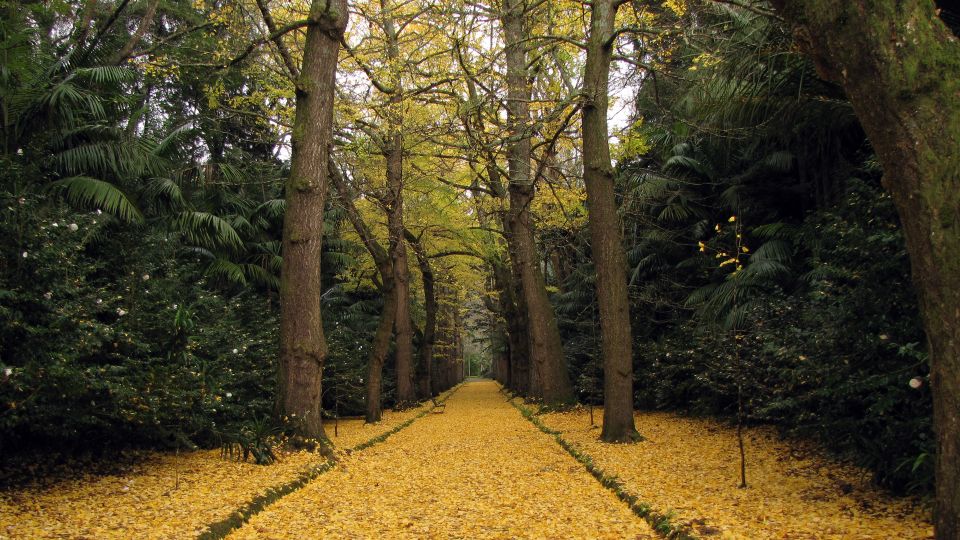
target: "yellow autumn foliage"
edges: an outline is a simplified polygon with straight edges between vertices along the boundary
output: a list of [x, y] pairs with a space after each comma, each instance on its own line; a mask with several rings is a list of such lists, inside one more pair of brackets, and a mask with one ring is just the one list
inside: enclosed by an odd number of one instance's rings
[[[282, 454], [279, 462], [268, 466], [222, 459], [218, 449], [177, 454], [170, 453], [156, 454], [125, 473], [98, 477], [87, 475], [50, 486], [36, 486], [0, 493], [0, 539], [80, 538], [161, 539], [194, 538], [210, 524], [228, 517], [253, 498], [297, 478], [303, 471], [319, 463], [321, 458], [315, 453], [301, 452]], [[422, 407], [401, 412], [385, 411], [382, 422], [365, 425], [362, 420], [340, 420], [335, 437], [333, 423], [327, 425], [327, 433], [339, 450], [349, 448], [379, 436], [421, 413]]]
[[608, 444], [599, 441], [602, 410], [593, 410], [597, 426], [591, 427], [588, 410], [580, 409], [565, 413], [552, 413], [540, 417], [548, 427], [560, 431], [563, 438], [593, 459], [595, 465], [608, 474], [617, 476], [625, 485], [627, 491], [662, 514], [672, 514], [672, 523], [692, 526], [701, 538], [757, 540], [763, 539], [832, 540], [933, 539], [932, 526], [917, 500], [891, 498], [869, 485], [866, 471], [827, 459], [814, 448], [781, 440], [772, 429], [748, 428], [745, 433], [748, 489], [738, 489], [739, 458], [735, 428], [710, 420], [688, 418], [668, 413], [636, 413], [636, 428], [648, 440], [632, 445]]
[[465, 384], [449, 400], [444, 413], [424, 417], [383, 444], [345, 458], [337, 467], [254, 517], [247, 525], [228, 537], [233, 539], [334, 538], [369, 539], [392, 538], [478, 539], [482, 538], [631, 539], [656, 538], [649, 526], [595, 480], [551, 439], [531, 425], [506, 401], [494, 382], [477, 382]]

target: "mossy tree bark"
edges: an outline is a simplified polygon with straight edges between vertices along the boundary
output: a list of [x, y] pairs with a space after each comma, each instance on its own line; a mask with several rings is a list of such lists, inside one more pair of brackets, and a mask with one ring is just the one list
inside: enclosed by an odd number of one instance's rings
[[929, 349], [936, 438], [936, 480], [935, 525], [937, 539], [960, 539], [960, 150], [960, 43], [938, 16], [934, 0], [773, 0], [775, 5], [793, 26], [799, 46], [812, 57], [820, 74], [842, 84], [884, 168], [883, 186], [891, 193], [901, 218], [923, 316]]
[[544, 278], [539, 265], [530, 206], [535, 195], [531, 172], [532, 149], [529, 104], [531, 97], [531, 77], [528, 66], [528, 6], [526, 0], [503, 0], [500, 16], [504, 34], [506, 64], [507, 68], [508, 154], [510, 205], [508, 239], [511, 257], [519, 278], [519, 286], [526, 309], [526, 328], [529, 347], [530, 380], [529, 393], [549, 406], [573, 402], [574, 396], [564, 356], [555, 313], [547, 295]]
[[592, 259], [596, 270], [596, 286], [600, 320], [604, 381], [604, 403], [602, 439], [609, 442], [625, 442], [637, 440], [639, 436], [635, 428], [633, 413], [633, 379], [632, 344], [625, 260], [614, 189], [614, 177], [610, 156], [607, 121], [609, 74], [614, 38], [614, 23], [617, 3], [613, 0], [594, 0], [591, 4], [591, 23], [584, 74], [582, 98], [582, 127], [584, 178], [586, 187]]
[[325, 440], [321, 412], [321, 379], [327, 348], [321, 319], [321, 248], [324, 225], [324, 207], [327, 191], [328, 147], [332, 138], [333, 104], [339, 44], [348, 20], [346, 0], [314, 0], [311, 4], [301, 67], [296, 83], [296, 111], [292, 136], [291, 172], [286, 185], [286, 205], [282, 241], [280, 352], [280, 390], [279, 403], [281, 415], [296, 418], [298, 435], [304, 438]]

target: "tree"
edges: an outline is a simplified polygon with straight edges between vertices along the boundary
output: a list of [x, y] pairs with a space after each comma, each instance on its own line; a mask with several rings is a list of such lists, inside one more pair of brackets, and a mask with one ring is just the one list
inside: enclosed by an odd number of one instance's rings
[[531, 144], [532, 133], [530, 124], [531, 76], [528, 60], [529, 35], [528, 28], [529, 6], [525, 0], [503, 0], [500, 16], [503, 29], [507, 70], [508, 151], [510, 206], [507, 235], [512, 263], [519, 278], [519, 287], [526, 310], [526, 330], [528, 337], [530, 361], [530, 392], [533, 397], [541, 399], [550, 406], [573, 401], [573, 391], [563, 354], [562, 344], [555, 314], [547, 295], [543, 274], [538, 263], [533, 220], [530, 210], [535, 190], [531, 168], [532, 151]]
[[422, 396], [433, 396], [433, 373], [434, 351], [436, 336], [437, 302], [435, 290], [435, 277], [430, 261], [422, 242], [423, 232], [419, 236], [414, 234], [408, 229], [404, 229], [405, 238], [412, 248], [416, 257], [420, 270], [424, 296], [424, 325], [420, 341], [419, 354], [420, 359], [417, 371], [417, 378], [418, 394]]
[[822, 76], [839, 82], [845, 90], [884, 169], [884, 186], [892, 195], [901, 218], [923, 316], [929, 349], [936, 438], [935, 528], [938, 539], [960, 538], [960, 307], [960, 152], [960, 42], [940, 19], [934, 1], [898, 2], [891, 0], [840, 1], [836, 0], [774, 0], [774, 4], [793, 26], [799, 46], [811, 56]]
[[594, 0], [591, 4], [591, 27], [588, 39], [583, 91], [582, 124], [584, 179], [586, 185], [592, 258], [596, 271], [596, 286], [600, 317], [604, 380], [604, 419], [601, 439], [610, 442], [635, 441], [639, 436], [635, 428], [633, 414], [633, 372], [632, 343], [625, 260], [614, 192], [614, 178], [610, 158], [607, 123], [609, 71], [615, 37], [614, 24], [618, 3], [613, 0]]
[[372, 423], [380, 421], [382, 413], [381, 404], [381, 390], [383, 378], [383, 369], [389, 350], [397, 312], [397, 290], [395, 283], [394, 259], [387, 250], [383, 248], [368, 225], [364, 221], [354, 202], [356, 196], [336, 164], [331, 162], [329, 166], [330, 177], [333, 182], [349, 220], [372, 258], [380, 276], [379, 291], [383, 297], [383, 305], [378, 324], [370, 348], [367, 360], [366, 393], [366, 403], [365, 422]]
[[296, 77], [296, 112], [291, 139], [292, 150], [290, 175], [286, 184], [286, 211], [283, 230], [280, 295], [281, 309], [280, 342], [280, 386], [279, 404], [282, 415], [297, 419], [297, 435], [304, 438], [325, 440], [321, 412], [321, 377], [327, 349], [321, 318], [321, 278], [320, 258], [324, 225], [323, 214], [327, 191], [329, 146], [332, 138], [333, 103], [339, 46], [348, 20], [346, 0], [312, 0], [301, 67]]

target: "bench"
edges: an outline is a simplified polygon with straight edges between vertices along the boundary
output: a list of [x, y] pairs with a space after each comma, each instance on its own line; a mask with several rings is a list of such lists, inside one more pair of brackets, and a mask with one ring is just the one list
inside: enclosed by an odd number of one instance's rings
[[446, 405], [445, 401], [438, 401], [436, 397], [431, 397], [430, 399], [433, 405], [432, 412], [435, 413], [443, 413]]

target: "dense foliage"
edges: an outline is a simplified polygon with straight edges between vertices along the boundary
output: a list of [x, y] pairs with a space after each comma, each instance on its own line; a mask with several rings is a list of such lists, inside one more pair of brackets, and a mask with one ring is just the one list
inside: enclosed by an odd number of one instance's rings
[[[779, 425], [786, 433], [813, 438], [876, 472], [878, 481], [895, 489], [926, 490], [933, 484], [931, 410], [923, 332], [898, 219], [890, 197], [883, 192], [869, 146], [840, 90], [819, 79], [808, 61], [792, 51], [787, 31], [766, 17], [716, 6], [696, 12], [698, 19], [655, 89], [645, 88], [638, 97], [638, 110], [645, 113], [633, 130], [642, 152], [621, 161], [618, 180], [630, 261], [636, 360], [636, 405], [735, 418], [741, 391], [745, 419]], [[570, 361], [579, 371], [583, 398], [598, 400], [598, 336], [589, 262], [581, 257], [556, 298], [563, 317]], [[584, 253], [583, 238], [571, 253]]]
[[[275, 434], [285, 428], [276, 416], [280, 252], [294, 85], [280, 76], [284, 42], [262, 38], [260, 14], [210, 2], [103, 3], [85, 30], [73, 3], [17, 3], [0, 0], [0, 320], [0, 458], [44, 448], [70, 453], [128, 446], [183, 448]], [[656, 33], [637, 33], [620, 74], [637, 86], [632, 123], [617, 139], [617, 194], [628, 256], [637, 406], [774, 424], [790, 435], [811, 438], [873, 470], [882, 484], [898, 490], [926, 491], [932, 484], [931, 403], [923, 333], [897, 213], [881, 186], [877, 159], [840, 88], [820, 78], [811, 63], [797, 52], [784, 22], [763, 10], [694, 1], [654, 3], [633, 22], [661, 24]], [[510, 275], [503, 223], [508, 191], [495, 176], [507, 173], [500, 64], [485, 57], [487, 44], [462, 54], [479, 34], [467, 29], [453, 46], [430, 34], [425, 60], [395, 80], [409, 84], [405, 127], [406, 221], [439, 285], [436, 356], [463, 355], [462, 325], [489, 332], [490, 347], [465, 359], [470, 373], [480, 373], [509, 344], [502, 300], [509, 286], [476, 277], [495, 267]], [[575, 386], [583, 402], [602, 403], [600, 333], [577, 150], [570, 133], [577, 100], [567, 73], [580, 68], [576, 54], [557, 46], [535, 60], [537, 198], [531, 205], [541, 256]], [[363, 413], [368, 350], [383, 307], [383, 280], [357, 235], [348, 230], [341, 195], [332, 192], [325, 216], [322, 307], [328, 346], [322, 397], [325, 414], [343, 416]], [[336, 155], [357, 191], [357, 210], [384, 247], [404, 242], [384, 231], [392, 206], [383, 183], [383, 134], [372, 128], [385, 109], [358, 80], [396, 75], [372, 39], [344, 57]], [[410, 255], [415, 344], [425, 341], [425, 272]], [[549, 32], [569, 32], [583, 5], [557, 3], [550, 10]], [[382, 386], [385, 406], [395, 402], [396, 378], [388, 361]], [[469, 16], [433, 7], [409, 16], [415, 18]]]
[[[277, 434], [274, 418], [278, 315], [279, 237], [284, 208], [280, 186], [284, 171], [264, 124], [255, 120], [256, 104], [232, 114], [210, 104], [198, 71], [185, 69], [173, 80], [149, 65], [113, 66], [109, 53], [126, 36], [127, 26], [108, 29], [93, 43], [55, 34], [65, 14], [1, 4], [0, 41], [6, 55], [0, 88], [4, 119], [0, 165], [0, 320], [0, 455], [9, 458], [44, 450], [67, 455], [128, 447], [186, 448], [234, 442], [243, 433]], [[332, 355], [324, 404], [331, 414], [355, 414], [361, 411], [364, 329], [375, 323], [369, 291], [342, 291], [335, 276], [358, 247], [338, 238], [342, 214], [328, 211], [325, 259], [327, 294]], [[228, 100], [250, 91], [253, 79], [235, 73], [219, 81], [218, 96]], [[172, 5], [162, 14], [170, 24], [191, 24], [201, 14]], [[209, 39], [192, 45], [213, 47]]]

